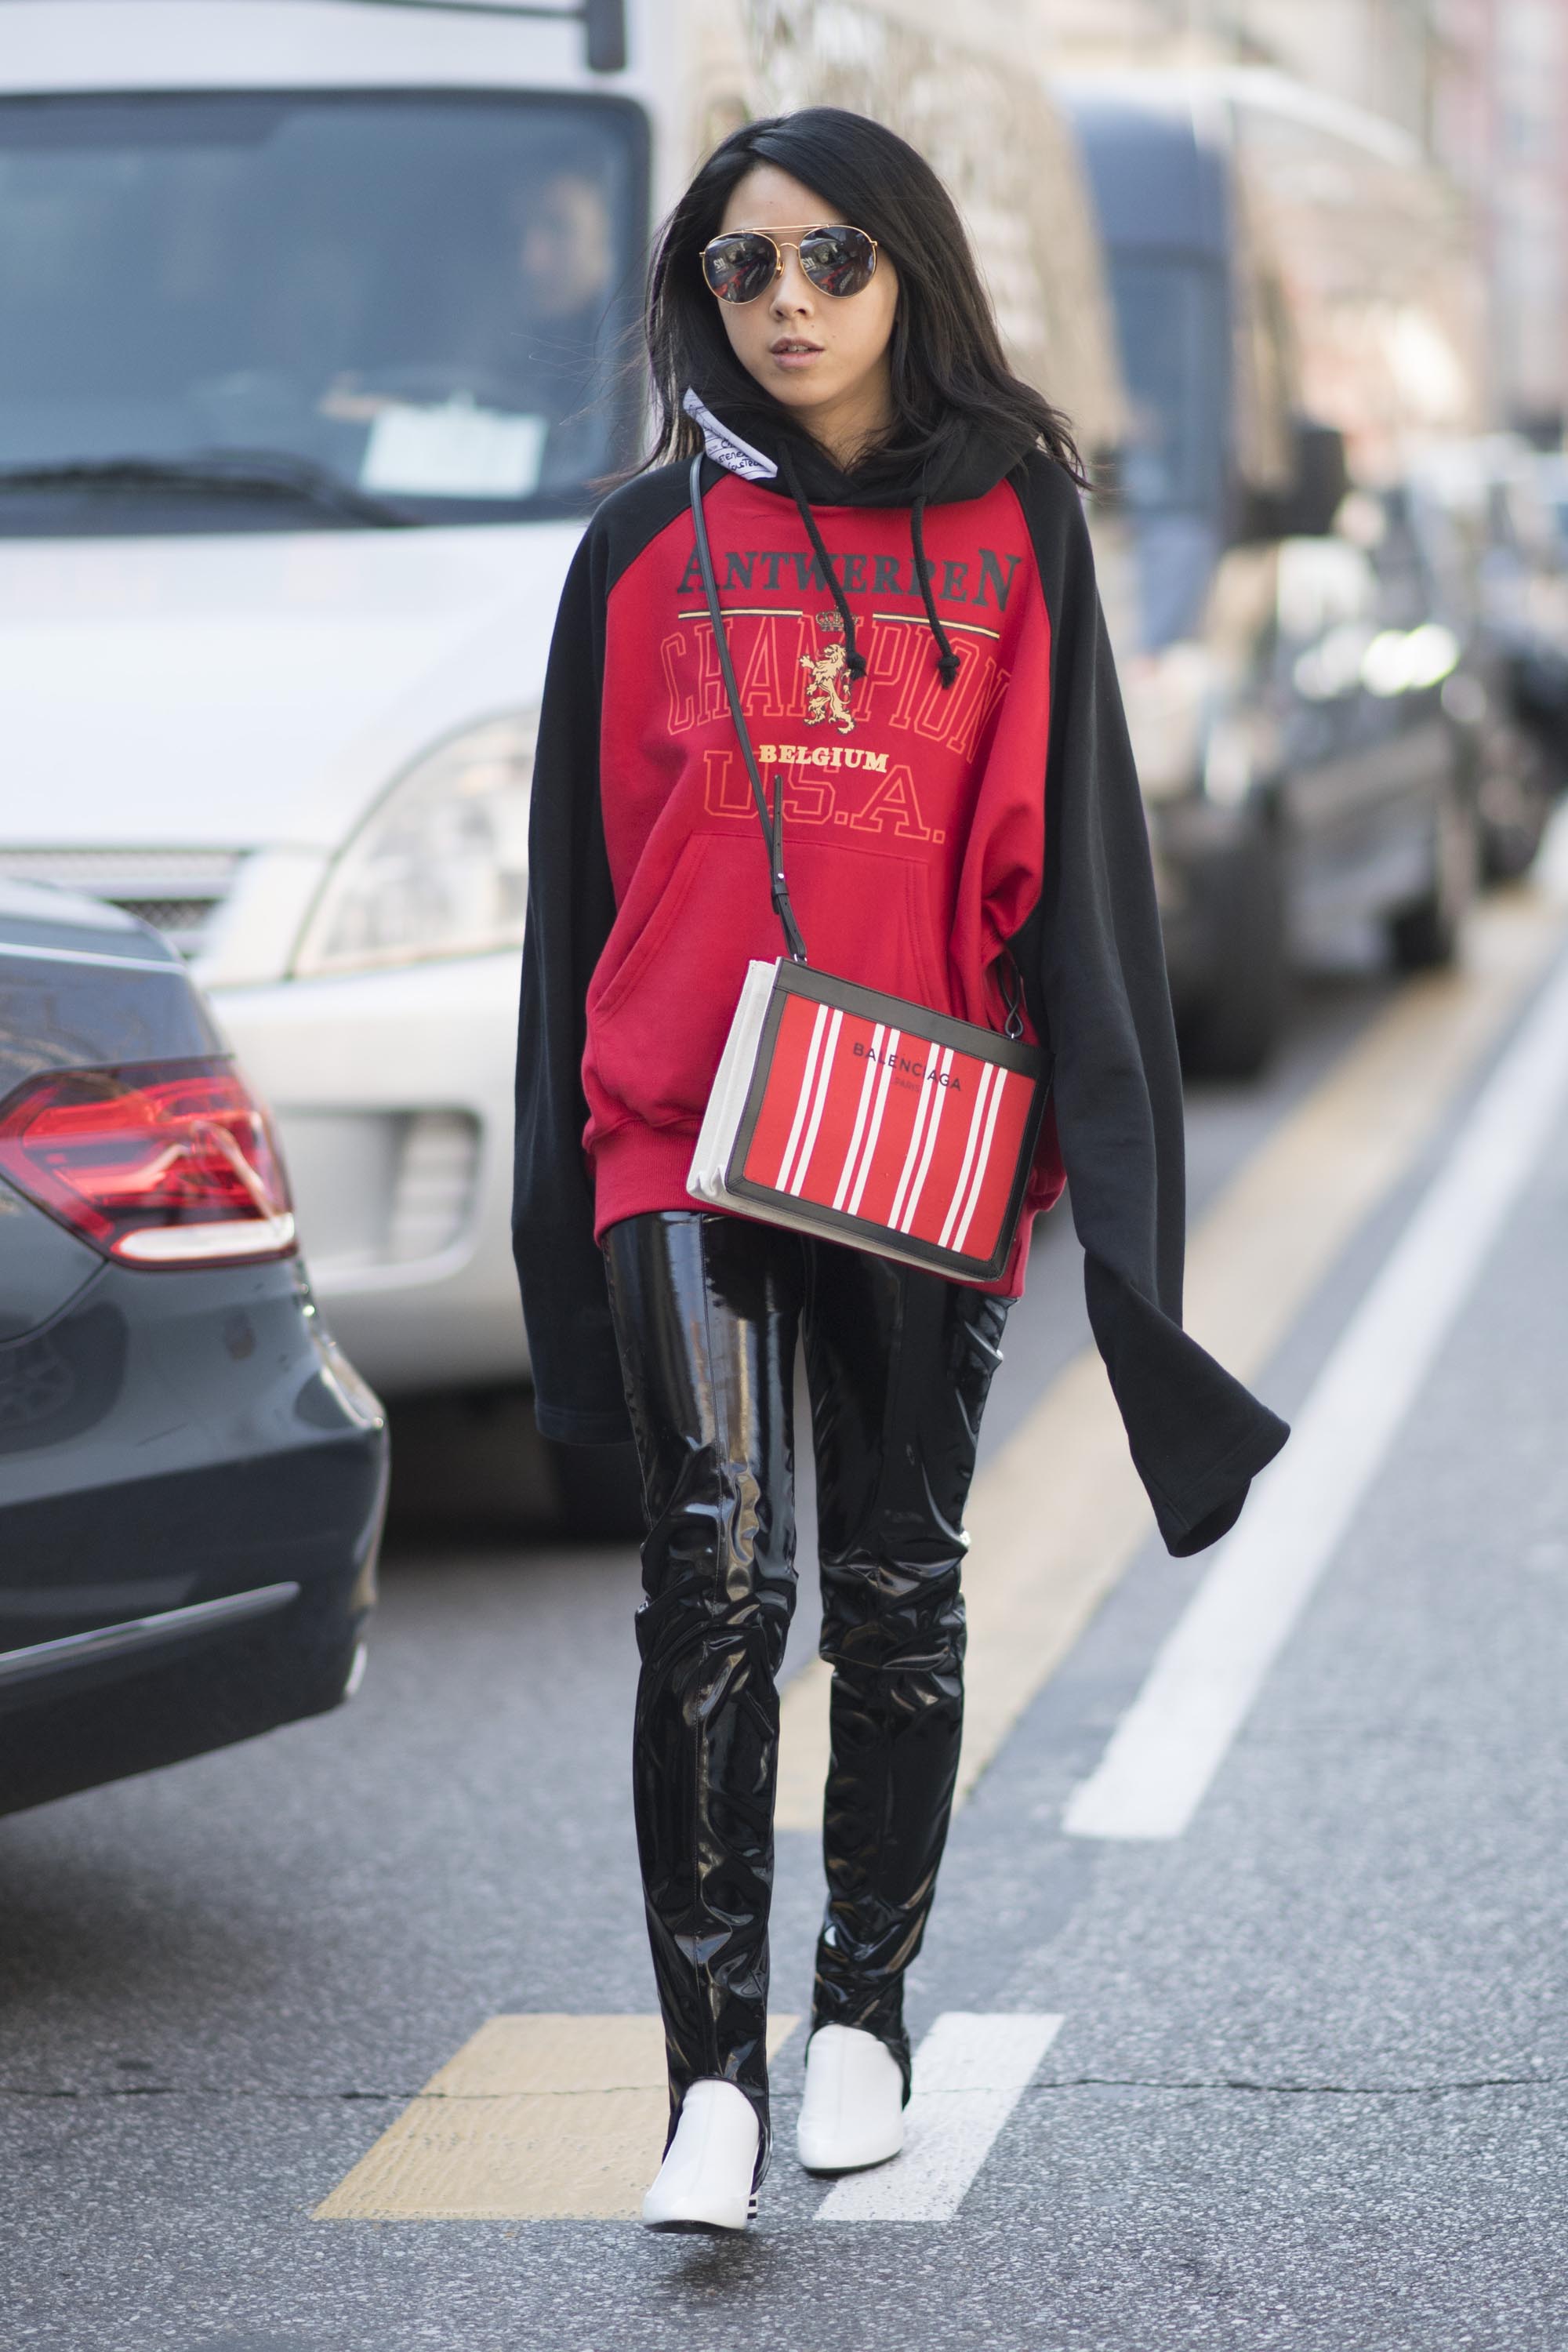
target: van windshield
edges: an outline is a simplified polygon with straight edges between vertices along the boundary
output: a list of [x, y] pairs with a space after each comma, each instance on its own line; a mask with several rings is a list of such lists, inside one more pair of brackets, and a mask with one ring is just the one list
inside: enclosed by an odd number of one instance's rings
[[289, 529], [370, 521], [508, 521], [584, 510], [592, 480], [625, 458], [635, 435], [637, 391], [621, 359], [646, 230], [646, 127], [625, 101], [509, 94], [241, 92], [0, 100], [0, 533]]

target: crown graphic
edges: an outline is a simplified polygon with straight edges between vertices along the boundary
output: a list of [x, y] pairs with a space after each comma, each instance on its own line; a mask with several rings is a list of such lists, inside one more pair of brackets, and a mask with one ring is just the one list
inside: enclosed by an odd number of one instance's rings
[[817, 627], [826, 634], [842, 635], [844, 626], [841, 614], [836, 610], [819, 613], [816, 616]]

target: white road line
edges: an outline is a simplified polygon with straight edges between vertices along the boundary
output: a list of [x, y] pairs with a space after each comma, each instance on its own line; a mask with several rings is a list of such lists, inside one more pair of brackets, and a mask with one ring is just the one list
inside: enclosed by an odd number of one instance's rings
[[1259, 1483], [1247, 1511], [1157, 1656], [1141, 1693], [1117, 1729], [1098, 1769], [1070, 1798], [1063, 1822], [1069, 1834], [1111, 1839], [1175, 1838], [1185, 1829], [1312, 1590], [1336, 1549], [1548, 1139], [1568, 1085], [1568, 963], [1554, 977], [1479, 1096], [1468, 1126], [1320, 1376], [1284, 1454]]
[[843, 2178], [830, 2190], [815, 2216], [818, 2221], [942, 2221], [951, 2220], [1064, 2021], [1058, 2015], [948, 2013], [939, 2017], [913, 2057], [913, 2094], [906, 2113], [906, 2143], [902, 2154], [887, 2165]]
[[[1545, 887], [1501, 893], [1479, 908], [1469, 930], [1464, 968], [1424, 977], [1405, 988], [1232, 1177], [1189, 1241], [1187, 1297], [1191, 1328], [1203, 1344], [1241, 1379], [1257, 1380], [1353, 1235], [1405, 1175], [1552, 964], [1568, 925]], [[1066, 1368], [976, 1477], [969, 1506], [967, 1700], [957, 1798], [963, 1802], [1149, 1537], [1150, 1516], [1098, 1351], [1089, 1348]], [[812, 1658], [782, 1691], [777, 1827], [820, 1836], [828, 1752], [829, 1666]], [[1562, 905], [1568, 910], [1568, 809], [1563, 812]], [[1041, 1512], [1040, 1464], [1053, 1465], [1049, 1512]]]

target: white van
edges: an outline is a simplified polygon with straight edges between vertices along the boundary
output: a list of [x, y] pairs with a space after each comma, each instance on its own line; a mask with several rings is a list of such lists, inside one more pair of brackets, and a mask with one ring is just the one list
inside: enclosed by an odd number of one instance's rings
[[[1016, 68], [1015, 12], [977, 0], [963, 88], [893, 9], [658, 0], [525, 7], [390, 0], [3, 0], [0, 17], [0, 867], [92, 891], [144, 913], [190, 951], [249, 1075], [276, 1108], [316, 1286], [350, 1356], [384, 1393], [504, 1383], [527, 1370], [509, 1246], [511, 1076], [532, 733], [557, 592], [598, 478], [636, 452], [641, 380], [628, 357], [649, 230], [708, 143], [753, 110], [821, 95], [906, 121], [968, 201], [1017, 345], [1056, 341], [1061, 371], [1048, 384], [1093, 441], [1116, 430], [1116, 362], [1088, 210], [1049, 100]], [[985, 128], [1005, 102], [1016, 132], [1000, 150]], [[1046, 194], [1031, 221], [1002, 172]]]

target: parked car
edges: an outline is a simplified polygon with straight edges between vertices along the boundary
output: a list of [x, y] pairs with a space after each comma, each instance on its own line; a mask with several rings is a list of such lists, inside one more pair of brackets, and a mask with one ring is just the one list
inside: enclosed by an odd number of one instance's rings
[[1568, 552], [1558, 520], [1553, 481], [1564, 461], [1543, 455], [1515, 436], [1500, 434], [1432, 446], [1418, 453], [1399, 489], [1395, 511], [1454, 613], [1479, 691], [1469, 694], [1484, 758], [1479, 801], [1484, 868], [1489, 878], [1510, 878], [1526, 871], [1541, 845], [1552, 813], [1568, 784]]
[[1394, 620], [1436, 619], [1451, 636], [1458, 655], [1440, 693], [1443, 710], [1455, 732], [1479, 821], [1481, 876], [1486, 882], [1515, 878], [1529, 870], [1564, 781], [1555, 729], [1531, 686], [1536, 666], [1522, 660], [1514, 633], [1499, 628], [1483, 577], [1483, 542], [1479, 512], [1456, 506], [1447, 485], [1434, 477], [1429, 452], [1399, 480], [1357, 499], [1368, 520], [1367, 543], [1382, 585], [1384, 605]]
[[174, 949], [119, 910], [43, 887], [0, 881], [0, 1813], [178, 1759], [335, 1706], [356, 1685], [374, 1584], [386, 1475], [386, 1434], [378, 1402], [325, 1331], [297, 1249], [286, 1181], [270, 1129]]
[[[1451, 955], [1474, 884], [1477, 818], [1467, 771], [1440, 696], [1458, 648], [1424, 616], [1396, 627], [1383, 612], [1378, 574], [1365, 550], [1332, 529], [1348, 481], [1342, 435], [1303, 414], [1305, 321], [1292, 310], [1291, 274], [1300, 257], [1281, 253], [1240, 125], [1249, 106], [1289, 110], [1292, 100], [1273, 77], [1260, 98], [1220, 77], [1108, 75], [1069, 78], [1062, 85], [1100, 211], [1134, 416], [1122, 481], [1142, 575], [1142, 632], [1123, 662], [1130, 719], [1151, 816], [1178, 1023], [1189, 1068], [1215, 1075], [1248, 1076], [1265, 1064], [1281, 1032], [1289, 968], [1314, 961], [1353, 927], [1380, 926], [1401, 964], [1442, 961]], [[1354, 137], [1336, 127], [1332, 138], [1354, 153]]]

